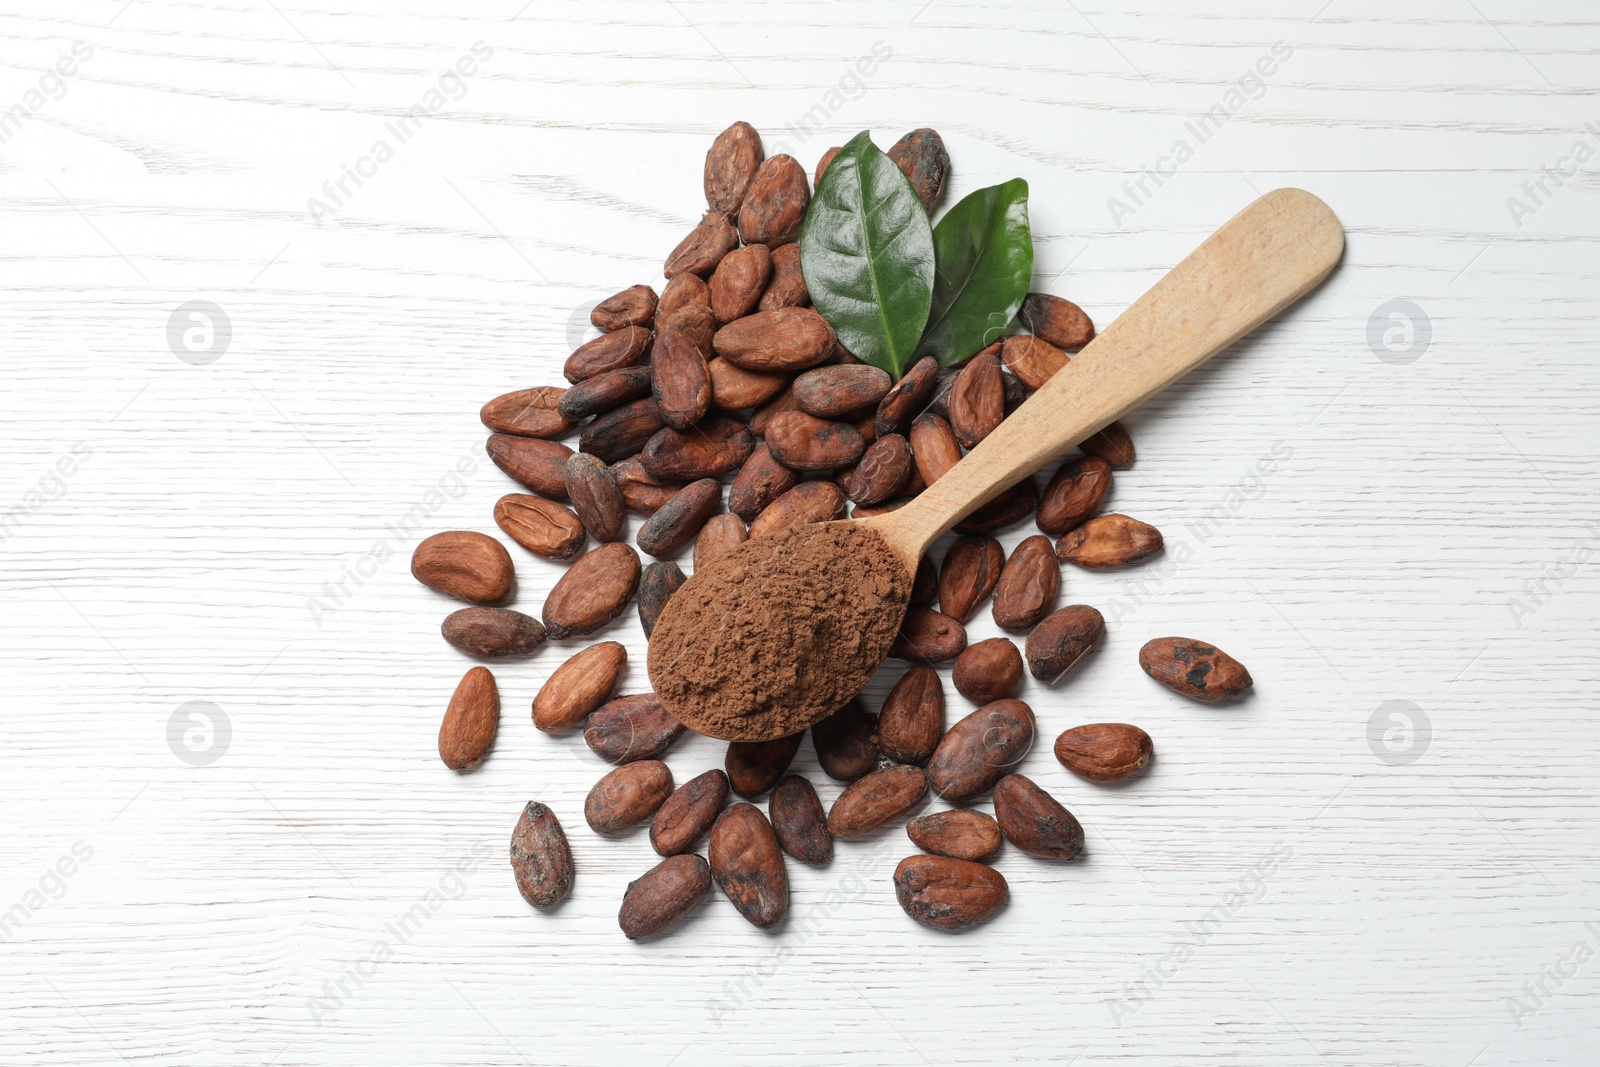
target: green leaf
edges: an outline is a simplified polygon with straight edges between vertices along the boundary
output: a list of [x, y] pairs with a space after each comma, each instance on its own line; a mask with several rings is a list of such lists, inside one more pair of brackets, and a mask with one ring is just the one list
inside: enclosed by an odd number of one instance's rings
[[921, 355], [933, 355], [941, 365], [951, 365], [974, 354], [1003, 336], [1026, 296], [1030, 286], [1033, 252], [1027, 207], [1028, 184], [1019, 178], [975, 191], [952, 207], [933, 230], [937, 269], [930, 320], [919, 350]]
[[827, 168], [812, 200], [800, 235], [801, 265], [812, 304], [833, 326], [841, 344], [859, 358], [898, 379], [911, 365], [931, 307], [935, 263], [933, 237], [924, 207], [900, 168], [873, 144], [864, 130], [842, 148]]

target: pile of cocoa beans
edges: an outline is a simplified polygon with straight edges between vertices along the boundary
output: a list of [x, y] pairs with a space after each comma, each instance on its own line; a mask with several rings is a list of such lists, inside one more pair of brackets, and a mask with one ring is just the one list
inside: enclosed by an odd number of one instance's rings
[[[1088, 315], [1056, 295], [1029, 294], [1018, 317], [1027, 332], [1003, 339], [952, 369], [923, 358], [898, 381], [848, 353], [808, 300], [796, 240], [811, 196], [806, 170], [788, 154], [764, 159], [758, 132], [739, 122], [719, 135], [705, 158], [707, 212], [664, 262], [665, 289], [636, 284], [598, 303], [590, 319], [601, 333], [566, 359], [566, 386], [538, 385], [493, 398], [481, 410], [492, 462], [528, 491], [502, 496], [492, 516], [508, 539], [539, 558], [570, 563], [536, 618], [503, 606], [516, 585], [511, 554], [496, 538], [466, 530], [434, 534], [416, 547], [411, 571], [425, 586], [473, 604], [444, 619], [443, 637], [463, 653], [486, 659], [534, 655], [550, 638], [582, 637], [607, 627], [635, 602], [645, 636], [686, 575], [677, 561], [688, 553], [694, 569], [742, 542], [800, 524], [879, 514], [902, 506], [949, 470], [1095, 335]], [[764, 929], [780, 923], [789, 905], [785, 855], [811, 865], [830, 862], [836, 841], [857, 838], [917, 809], [929, 791], [958, 806], [992, 793], [995, 817], [962, 806], [911, 819], [906, 832], [919, 850], [894, 872], [895, 895], [909, 916], [932, 928], [959, 929], [992, 917], [1008, 899], [1006, 879], [988, 865], [1005, 841], [1034, 856], [1071, 860], [1084, 851], [1084, 830], [1064, 806], [1014, 768], [1034, 743], [1035, 714], [1014, 696], [1024, 671], [1053, 683], [1098, 646], [1106, 624], [1087, 604], [1057, 607], [1062, 561], [1091, 569], [1131, 566], [1162, 551], [1160, 531], [1124, 514], [1099, 514], [1114, 473], [1135, 461], [1130, 435], [1114, 422], [1062, 463], [1041, 493], [1026, 479], [963, 521], [940, 563], [924, 557], [892, 657], [911, 663], [875, 716], [857, 698], [810, 730], [823, 773], [848, 785], [826, 812], [811, 782], [787, 772], [804, 736], [729, 745], [725, 764], [677, 787], [662, 757], [685, 730], [650, 693], [616, 694], [628, 657], [623, 644], [606, 640], [580, 651], [554, 670], [532, 703], [533, 725], [551, 734], [581, 729], [589, 748], [617, 766], [590, 791], [583, 817], [603, 837], [650, 822], [649, 840], [664, 860], [629, 886], [618, 919], [628, 938], [655, 936], [684, 916], [717, 884], [746, 919]], [[519, 890], [536, 909], [557, 907], [573, 886], [573, 855], [558, 818], [546, 805], [530, 801], [515, 829], [510, 854]], [[1205, 641], [1161, 637], [1140, 650], [1142, 669], [1171, 690], [1208, 703], [1236, 697], [1252, 684], [1243, 666]], [[461, 772], [485, 759], [498, 732], [500, 696], [492, 672], [478, 665], [456, 687], [438, 736], [441, 760]], [[1089, 782], [1121, 781], [1148, 765], [1154, 745], [1138, 726], [1102, 722], [1065, 730], [1054, 745], [1060, 763]], [[935, 130], [910, 132], [889, 151], [931, 212], [941, 195], [950, 160]], [[946, 730], [945, 691], [935, 664], [950, 662], [954, 689], [978, 707]], [[1000, 630], [1021, 636], [968, 643], [964, 625], [987, 603]], [[1031, 520], [1039, 528], [1007, 557], [995, 534]], [[770, 793], [768, 813], [729, 794], [751, 800]], [[642, 519], [628, 545], [629, 513]]]

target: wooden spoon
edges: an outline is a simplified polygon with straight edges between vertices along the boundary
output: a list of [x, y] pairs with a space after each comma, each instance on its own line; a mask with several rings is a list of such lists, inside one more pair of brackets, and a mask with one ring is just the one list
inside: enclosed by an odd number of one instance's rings
[[[927, 547], [964, 517], [1138, 405], [1310, 291], [1335, 268], [1343, 248], [1343, 230], [1331, 210], [1312, 194], [1293, 188], [1275, 190], [1252, 203], [1212, 235], [1052, 377], [953, 468], [903, 508], [861, 522], [884, 539], [911, 576]], [[796, 687], [767, 694], [760, 705], [730, 723], [726, 714], [708, 715], [704, 700], [674, 700], [670, 674], [715, 661], [706, 636], [679, 626], [686, 645], [667, 655], [651, 645], [650, 674], [658, 696], [679, 720], [700, 732], [730, 740], [764, 740], [791, 733], [836, 711], [840, 701]], [[729, 595], [725, 610], [711, 616], [733, 618], [754, 603], [762, 611], [782, 615], [789, 609], [783, 604], [761, 604], [761, 582], [745, 581]], [[840, 682], [849, 695], [864, 685], [888, 651], [887, 640], [873, 662]], [[653, 636], [674, 631], [672, 616], [699, 575], [670, 600]], [[713, 566], [760, 557], [759, 539], [719, 558]], [[792, 645], [762, 651], [768, 657], [796, 655]], [[832, 663], [827, 649], [811, 648], [807, 654]], [[832, 523], [802, 528], [798, 536], [814, 535]]]

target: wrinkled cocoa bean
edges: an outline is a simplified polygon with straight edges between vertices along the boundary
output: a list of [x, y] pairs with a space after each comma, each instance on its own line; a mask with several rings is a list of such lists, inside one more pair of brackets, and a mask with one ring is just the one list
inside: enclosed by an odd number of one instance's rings
[[802, 412], [790, 412], [773, 419], [768, 425], [766, 443], [773, 456], [786, 467], [803, 472], [825, 471], [852, 465], [860, 459], [865, 447], [859, 432], [849, 423], [826, 421]]
[[703, 773], [681, 786], [667, 799], [656, 813], [650, 829], [651, 844], [657, 853], [667, 856], [688, 852], [710, 828], [725, 805], [730, 790], [726, 773], [717, 768]]
[[1130, 468], [1135, 460], [1135, 451], [1133, 442], [1127, 430], [1119, 421], [1115, 421], [1094, 435], [1079, 444], [1080, 450], [1087, 454], [1097, 456], [1107, 461], [1115, 471]]
[[580, 452], [569, 459], [566, 474], [567, 492], [572, 508], [589, 534], [599, 543], [618, 541], [623, 535], [625, 523], [625, 504], [614, 473], [598, 457]]
[[999, 580], [1005, 563], [1004, 549], [998, 540], [984, 536], [962, 537], [952, 545], [943, 562], [939, 580], [939, 601], [942, 612], [964, 624], [970, 620], [980, 605], [990, 596]]
[[562, 436], [573, 428], [575, 422], [561, 413], [560, 404], [566, 390], [558, 387], [535, 387], [505, 394], [491, 400], [481, 408], [480, 417], [483, 424], [494, 432], [536, 438], [552, 438]]
[[844, 517], [846, 499], [843, 492], [834, 483], [823, 481], [809, 481], [800, 483], [777, 499], [760, 513], [750, 525], [749, 534], [751, 539], [767, 536], [792, 526], [837, 520]]
[[686, 486], [653, 514], [639, 530], [636, 539], [639, 549], [659, 559], [676, 556], [694, 539], [706, 522], [721, 506], [721, 484], [713, 478], [702, 478]]
[[754, 437], [744, 425], [729, 419], [712, 416], [703, 419], [687, 432], [665, 427], [649, 439], [640, 455], [640, 461], [647, 472], [658, 478], [686, 481], [717, 477], [737, 469], [749, 456], [755, 447]]
[[602, 642], [581, 651], [568, 659], [553, 672], [538, 693], [532, 705], [532, 716], [535, 727], [544, 732], [560, 732], [578, 725], [591, 713], [609, 700], [619, 680], [627, 659], [626, 647], [616, 642]]
[[730, 742], [725, 755], [725, 768], [732, 790], [742, 797], [753, 798], [765, 793], [777, 783], [794, 759], [804, 735], [804, 731], [784, 737], [760, 742]]
[[591, 311], [590, 320], [594, 327], [604, 332], [613, 332], [631, 326], [646, 326], [651, 324], [658, 304], [658, 296], [651, 286], [640, 284], [625, 289], [602, 301]]
[[693, 556], [694, 571], [698, 572], [716, 558], [748, 540], [748, 531], [745, 523], [737, 514], [723, 513], [711, 517], [702, 528], [696, 539]]
[[764, 244], [753, 244], [726, 254], [710, 278], [711, 308], [717, 320], [726, 323], [743, 317], [754, 311], [772, 273], [772, 253]]
[[852, 699], [836, 712], [811, 726], [813, 742], [821, 769], [830, 777], [839, 781], [853, 781], [871, 772], [878, 761], [877, 717], [868, 712], [858, 699]]
[[684, 733], [685, 727], [668, 712], [652, 693], [614, 698], [591, 713], [583, 736], [588, 747], [603, 759], [616, 764], [660, 757]]
[[663, 272], [669, 281], [683, 274], [693, 274], [702, 278], [709, 277], [724, 255], [739, 245], [739, 235], [728, 215], [714, 209], [705, 213], [699, 223], [675, 248], [664, 263]]
[[925, 608], [910, 608], [907, 612], [888, 656], [906, 660], [936, 662], [952, 659], [965, 649], [967, 641], [964, 627], [955, 619], [940, 612]]
[[1025, 335], [1016, 335], [1005, 340], [1002, 350], [1002, 358], [1006, 367], [1027, 388], [1037, 390], [1057, 372], [1069, 362], [1067, 355], [1058, 348], [1036, 337]]
[[835, 838], [859, 837], [910, 811], [924, 800], [928, 787], [927, 778], [921, 766], [895, 765], [871, 773], [855, 781], [837, 798], [829, 811], [827, 828]]
[[983, 862], [991, 859], [999, 852], [1003, 839], [998, 824], [988, 814], [966, 809], [957, 809], [920, 816], [907, 824], [907, 834], [917, 847], [928, 853], [973, 862]]
[[708, 282], [696, 275], [691, 273], [684, 273], [672, 278], [665, 287], [657, 306], [654, 318], [655, 328], [659, 331], [673, 314], [685, 307], [693, 305], [710, 310], [710, 294]]
[[918, 665], [910, 668], [891, 689], [881, 709], [878, 724], [878, 744], [884, 755], [900, 763], [924, 764], [933, 753], [944, 732], [945, 700], [938, 673], [931, 667]]
[[644, 939], [664, 932], [677, 923], [705, 898], [711, 887], [710, 867], [705, 859], [696, 855], [673, 855], [662, 861], [648, 872], [628, 885], [618, 915], [619, 926], [630, 941]]
[[554, 813], [542, 803], [530, 801], [526, 805], [515, 827], [510, 845], [510, 860], [519, 892], [529, 904], [543, 911], [553, 910], [569, 895], [574, 879], [574, 866], [567, 839]]
[[563, 417], [575, 423], [587, 417], [604, 413], [631, 401], [651, 395], [651, 368], [647, 366], [635, 366], [606, 372], [572, 386], [564, 392], [558, 404], [558, 410]]
[[1085, 346], [1095, 335], [1094, 327], [1088, 315], [1077, 305], [1060, 297], [1039, 293], [1029, 293], [1019, 310], [1019, 320], [1031, 333], [1059, 349], [1075, 351]]
[[889, 434], [877, 440], [865, 450], [856, 466], [840, 472], [836, 477], [836, 482], [854, 502], [868, 505], [880, 503], [896, 495], [914, 466], [909, 442], [899, 434]]
[[432, 535], [418, 544], [411, 559], [411, 572], [418, 581], [435, 591], [477, 604], [488, 604], [505, 599], [511, 592], [514, 582], [514, 568], [508, 551], [495, 539], [474, 531], [447, 531]]
[[706, 359], [688, 331], [668, 326], [658, 337], [651, 360], [652, 394], [664, 424], [678, 430], [688, 429], [705, 416], [712, 403], [712, 384]]
[[903, 135], [886, 153], [905, 174], [925, 208], [930, 212], [941, 196], [950, 167], [950, 157], [939, 133], [931, 128], [920, 128]]
[[582, 551], [585, 541], [585, 528], [579, 517], [572, 511], [562, 505], [536, 495], [508, 494], [498, 500], [492, 513], [496, 523], [508, 537], [530, 552], [542, 558], [559, 561], [572, 559]]
[[665, 505], [683, 487], [681, 482], [658, 479], [648, 473], [638, 459], [630, 457], [613, 465], [612, 470], [616, 478], [626, 507], [629, 511], [648, 517]]
[[708, 853], [712, 874], [718, 885], [744, 918], [760, 929], [772, 928], [781, 921], [788, 908], [788, 878], [783, 855], [770, 823], [755, 805], [742, 803], [725, 810], [711, 830]]
[[1036, 521], [1040, 531], [1058, 537], [1090, 518], [1098, 508], [1111, 484], [1111, 467], [1105, 460], [1091, 456], [1083, 456], [1064, 462], [1051, 479], [1039, 502]]
[[1072, 668], [1086, 655], [1097, 647], [1105, 632], [1105, 620], [1099, 611], [1087, 605], [1072, 605], [1050, 614], [1031, 631], [1026, 642], [1026, 656], [1030, 672], [1041, 681], [1052, 683]]
[[658, 406], [653, 398], [646, 398], [625, 404], [599, 415], [584, 429], [580, 437], [580, 451], [594, 455], [608, 463], [616, 463], [638, 453], [665, 424]]
[[1084, 832], [1077, 819], [1048, 793], [1029, 779], [1019, 774], [1009, 774], [994, 785], [995, 818], [1006, 840], [1024, 852], [1040, 858], [1075, 859], [1084, 852]]
[[543, 606], [542, 619], [551, 637], [564, 638], [592, 633], [620, 615], [634, 595], [640, 578], [641, 566], [637, 553], [625, 543], [615, 542], [601, 545], [578, 558], [552, 588]]
[[739, 234], [746, 244], [763, 244], [773, 249], [794, 240], [798, 236], [810, 199], [810, 188], [804, 168], [791, 156], [780, 154], [766, 160], [761, 164], [749, 186], [738, 214]]
[[1219, 703], [1241, 695], [1253, 685], [1251, 675], [1240, 662], [1206, 642], [1181, 637], [1169, 637], [1150, 640], [1141, 649], [1139, 655], [1140, 666], [1148, 675], [1174, 692], [1205, 703]]
[[687, 578], [676, 562], [657, 561], [645, 566], [642, 572], [638, 594], [638, 610], [641, 626], [647, 638], [651, 635], [656, 622], [672, 595], [686, 582]]
[[615, 835], [633, 827], [651, 817], [673, 791], [672, 775], [666, 764], [657, 760], [639, 760], [618, 767], [601, 778], [587, 795], [584, 809], [586, 821], [594, 832], [604, 835]]
[[1025, 520], [1034, 513], [1038, 498], [1037, 491], [1031, 480], [1024, 479], [969, 515], [954, 527], [955, 532], [965, 535], [990, 534], [1013, 526]]
[[749, 371], [721, 357], [711, 359], [708, 365], [713, 405], [725, 411], [732, 411], [758, 407], [782, 392], [791, 382], [790, 376], [785, 373], [766, 373]]
[[1130, 777], [1146, 767], [1153, 755], [1153, 743], [1148, 733], [1136, 726], [1118, 723], [1099, 723], [1080, 726], [1063, 732], [1054, 743], [1054, 754], [1064, 767], [1081, 777], [1094, 782], [1116, 782]]
[[1031, 707], [1019, 700], [1003, 699], [979, 708], [958, 722], [946, 733], [928, 762], [927, 769], [931, 787], [942, 797], [953, 802], [964, 802], [989, 789], [1025, 757], [1034, 740], [1035, 720]]
[[997, 427], [1004, 417], [1004, 382], [998, 361], [993, 355], [979, 355], [966, 364], [956, 378], [948, 400], [949, 423], [959, 443], [969, 449], [975, 446]]
[[484, 658], [504, 658], [530, 655], [546, 643], [546, 631], [538, 620], [523, 613], [507, 609], [487, 607], [469, 607], [453, 612], [442, 623], [441, 632], [447, 642], [463, 653]]
[[923, 357], [913, 365], [879, 402], [875, 418], [876, 428], [879, 435], [902, 432], [931, 397], [938, 383], [939, 367], [934, 357]]
[[801, 411], [822, 419], [853, 419], [874, 410], [887, 393], [891, 385], [889, 374], [879, 368], [863, 364], [846, 364], [817, 367], [803, 372], [795, 380], [796, 401]]
[[1024, 671], [1022, 656], [1013, 642], [1005, 638], [993, 638], [972, 644], [957, 657], [952, 669], [952, 682], [959, 693], [976, 704], [986, 704], [1011, 696], [1020, 684]]
[[825, 864], [831, 861], [834, 852], [833, 839], [828, 830], [826, 813], [814, 789], [807, 779], [793, 774], [784, 777], [773, 790], [769, 803], [770, 822], [781, 848], [795, 858], [810, 864]]
[[1102, 569], [1136, 563], [1160, 552], [1164, 545], [1162, 534], [1154, 527], [1121, 514], [1109, 514], [1092, 518], [1067, 533], [1055, 544], [1058, 558], [1088, 569]]
[[565, 464], [574, 451], [557, 442], [494, 433], [487, 439], [486, 450], [493, 463], [510, 477], [539, 495], [556, 500], [565, 500]]
[[835, 340], [833, 330], [825, 318], [811, 308], [786, 307], [756, 313], [731, 322], [717, 331], [713, 339], [713, 348], [717, 354], [748, 370], [764, 372], [796, 372], [822, 363], [832, 351]]
[[759, 300], [758, 309], [764, 311], [782, 307], [807, 307], [810, 301], [800, 262], [800, 249], [798, 243], [788, 243], [772, 251], [772, 269], [771, 280]]
[[650, 329], [637, 326], [628, 326], [614, 332], [605, 334], [580, 346], [567, 360], [563, 372], [569, 382], [577, 383], [607, 372], [641, 364], [648, 356], [653, 335]]
[[760, 135], [749, 123], [741, 121], [734, 123], [718, 136], [706, 154], [703, 173], [703, 187], [710, 210], [731, 216], [737, 213], [745, 198], [748, 188], [759, 170], [764, 156]]
[[916, 466], [925, 484], [931, 486], [961, 459], [961, 451], [957, 440], [948, 422], [937, 415], [923, 414], [913, 420], [909, 436]]
[[500, 714], [500, 703], [498, 689], [492, 673], [486, 668], [478, 666], [467, 671], [454, 691], [441, 724], [438, 740], [438, 749], [441, 760], [454, 771], [465, 771], [478, 766], [485, 759], [497, 733]]
[[897, 900], [907, 915], [923, 925], [937, 929], [958, 930], [973, 926], [992, 918], [1008, 901], [1009, 889], [1003, 875], [988, 866], [964, 860], [933, 855], [907, 857], [896, 868], [894, 879]]
[[1042, 535], [1032, 535], [1018, 545], [1007, 562], [996, 585], [992, 613], [995, 623], [1008, 632], [1025, 633], [1044, 619], [1052, 611], [1060, 585], [1060, 567], [1050, 540]]

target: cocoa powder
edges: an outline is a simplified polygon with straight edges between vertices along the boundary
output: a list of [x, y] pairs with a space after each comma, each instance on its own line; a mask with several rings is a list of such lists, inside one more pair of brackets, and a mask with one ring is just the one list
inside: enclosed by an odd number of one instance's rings
[[749, 542], [715, 560], [676, 593], [654, 629], [649, 649], [649, 674], [657, 696], [670, 707], [694, 709], [698, 728], [724, 738], [783, 735], [801, 730], [822, 714], [830, 713], [850, 700], [883, 658], [895, 636], [910, 594], [911, 577], [879, 533], [856, 523], [838, 522], [790, 528]]

